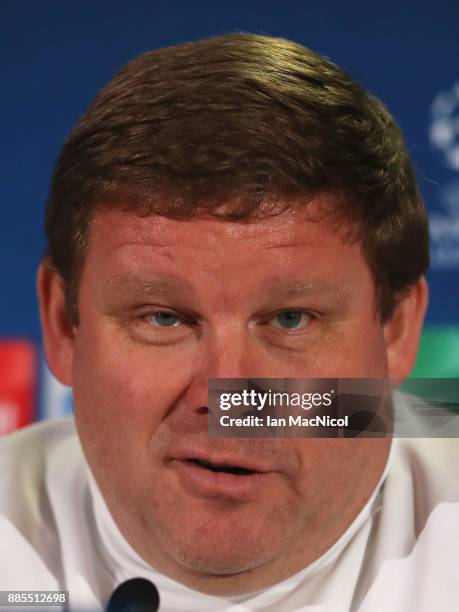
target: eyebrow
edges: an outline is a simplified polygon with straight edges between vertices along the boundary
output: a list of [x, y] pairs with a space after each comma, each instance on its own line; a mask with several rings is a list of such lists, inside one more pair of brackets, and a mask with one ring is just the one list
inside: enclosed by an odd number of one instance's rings
[[[107, 279], [101, 287], [104, 294], [116, 293], [122, 295], [130, 294], [141, 295], [170, 295], [196, 297], [196, 293], [192, 284], [185, 279], [179, 279], [159, 276], [145, 277], [129, 274], [120, 274]], [[352, 291], [348, 283], [340, 283], [319, 279], [308, 281], [292, 281], [284, 279], [279, 279], [273, 281], [260, 290], [260, 295], [264, 295], [269, 298], [321, 297], [332, 298], [338, 303], [344, 304], [352, 300]]]

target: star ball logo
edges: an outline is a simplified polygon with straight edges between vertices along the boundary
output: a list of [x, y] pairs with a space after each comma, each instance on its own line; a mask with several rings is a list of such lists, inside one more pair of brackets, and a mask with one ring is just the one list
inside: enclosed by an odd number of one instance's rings
[[455, 176], [441, 186], [438, 193], [441, 210], [430, 214], [431, 257], [433, 269], [442, 270], [459, 269], [459, 80], [450, 90], [440, 93], [434, 100], [431, 107], [432, 119], [429, 133], [430, 141], [434, 148], [442, 154], [444, 164], [453, 171]]

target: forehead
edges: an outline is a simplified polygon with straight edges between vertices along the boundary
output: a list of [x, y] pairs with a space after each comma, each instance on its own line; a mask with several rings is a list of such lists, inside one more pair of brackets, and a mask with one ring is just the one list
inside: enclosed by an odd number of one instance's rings
[[279, 281], [291, 273], [301, 280], [306, 279], [357, 277], [363, 273], [370, 275], [359, 243], [349, 240], [351, 227], [319, 214], [323, 203], [319, 200], [309, 204], [307, 209], [293, 208], [278, 215], [254, 220], [228, 220], [207, 216], [198, 216], [185, 220], [177, 220], [156, 215], [142, 216], [117, 209], [105, 208], [97, 211], [91, 221], [86, 266], [99, 268], [101, 272], [132, 272], [146, 275], [163, 271], [179, 273], [185, 270], [189, 281], [205, 272], [216, 280], [229, 279], [233, 272], [235, 280], [265, 272], [271, 282]]

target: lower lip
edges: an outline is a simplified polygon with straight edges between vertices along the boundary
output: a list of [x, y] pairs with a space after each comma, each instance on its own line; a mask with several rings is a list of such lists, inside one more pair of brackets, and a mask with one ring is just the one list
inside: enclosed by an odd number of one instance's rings
[[205, 497], [227, 497], [243, 499], [249, 499], [255, 496], [262, 491], [269, 479], [273, 476], [274, 472], [257, 472], [245, 475], [239, 475], [223, 472], [214, 472], [195, 463], [181, 460], [174, 460], [173, 464], [181, 484], [185, 490], [194, 495]]

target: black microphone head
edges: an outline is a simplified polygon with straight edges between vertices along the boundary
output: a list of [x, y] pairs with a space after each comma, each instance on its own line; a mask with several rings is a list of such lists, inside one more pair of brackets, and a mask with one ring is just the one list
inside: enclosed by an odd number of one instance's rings
[[125, 581], [116, 588], [111, 596], [106, 609], [107, 612], [155, 612], [158, 610], [160, 601], [158, 590], [152, 582], [146, 579], [140, 578], [136, 578]]

